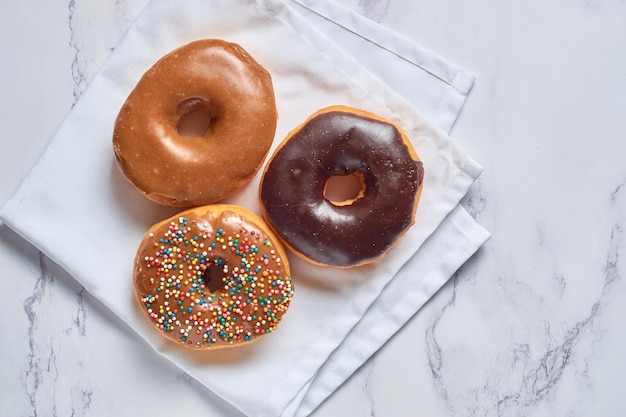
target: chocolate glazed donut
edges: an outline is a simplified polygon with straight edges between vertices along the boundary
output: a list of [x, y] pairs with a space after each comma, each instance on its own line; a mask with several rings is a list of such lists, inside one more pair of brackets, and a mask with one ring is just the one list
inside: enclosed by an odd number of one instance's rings
[[[314, 264], [349, 267], [373, 262], [393, 246], [413, 223], [423, 182], [423, 166], [402, 128], [373, 114], [343, 106], [334, 106], [319, 111], [288, 135], [273, 156], [264, 173], [260, 189], [260, 196], [263, 213], [268, 223], [294, 252]], [[328, 178], [353, 174], [358, 179], [361, 189], [355, 197], [344, 201], [333, 201], [325, 196]]]

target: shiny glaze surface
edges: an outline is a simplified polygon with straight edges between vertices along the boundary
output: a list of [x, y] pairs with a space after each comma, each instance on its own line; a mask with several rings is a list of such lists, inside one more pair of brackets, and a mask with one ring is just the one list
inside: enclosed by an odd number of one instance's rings
[[[297, 252], [315, 263], [337, 266], [352, 266], [372, 261], [388, 250], [401, 235], [412, 225], [423, 178], [423, 166], [397, 126], [370, 114], [340, 106], [336, 106], [316, 113], [285, 140], [273, 157], [265, 172], [261, 186], [261, 200], [267, 221], [288, 245]], [[364, 189], [355, 199], [347, 204], [336, 204], [324, 196], [324, 187], [331, 176], [357, 174], [362, 181]]]
[[[113, 141], [116, 160], [124, 175], [149, 199], [165, 205], [186, 207], [207, 204], [220, 200], [251, 178], [260, 167], [268, 152], [274, 137], [277, 115], [271, 75], [238, 45], [220, 40], [207, 39], [193, 42], [177, 49], [162, 58], [144, 74], [122, 107], [116, 120]], [[210, 124], [203, 137], [186, 137], [179, 133], [178, 127], [182, 118], [196, 111], [205, 112], [210, 119]]]
[[257, 215], [239, 207], [218, 204], [185, 211], [152, 227], [146, 234], [138, 250], [135, 260], [134, 282], [136, 295], [146, 316], [165, 337], [187, 347], [195, 349], [215, 349], [245, 344], [275, 330], [290, 305], [293, 293], [288, 261], [278, 240]]

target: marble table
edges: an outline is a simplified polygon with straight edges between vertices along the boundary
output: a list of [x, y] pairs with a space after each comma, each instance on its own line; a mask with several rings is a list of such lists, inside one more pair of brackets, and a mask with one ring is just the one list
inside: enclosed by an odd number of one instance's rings
[[[486, 168], [462, 204], [492, 235], [492, 239], [458, 271], [417, 315], [313, 414], [317, 416], [626, 416], [623, 394], [626, 383], [625, 279], [626, 215], [626, 2], [620, 0], [557, 0], [550, 2], [367, 0], [340, 0], [344, 5], [398, 32], [474, 74], [478, 78], [451, 136]], [[0, 372], [0, 416], [61, 416], [146, 415], [147, 410], [158, 410], [158, 415], [230, 415], [233, 411], [185, 374], [146, 350], [142, 342], [65, 272], [6, 227], [0, 225], [0, 291], [3, 295], [0, 352], [5, 361]], [[148, 0], [26, 0], [4, 4], [0, 19], [1, 77], [0, 205], [7, 201], [44, 149], [47, 141]]]

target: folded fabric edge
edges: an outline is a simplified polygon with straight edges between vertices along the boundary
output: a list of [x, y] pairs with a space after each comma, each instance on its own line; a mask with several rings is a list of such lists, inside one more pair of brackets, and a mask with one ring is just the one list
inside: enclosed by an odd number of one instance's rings
[[[331, 3], [324, 0], [290, 0], [334, 23], [391, 53], [419, 67], [433, 76], [458, 89], [454, 82], [459, 72], [464, 73], [464, 71], [437, 55], [419, 46], [407, 38], [365, 17], [354, 12], [345, 6], [335, 2]], [[363, 34], [358, 27], [367, 27], [368, 35]]]
[[7, 216], [4, 211], [0, 213], [0, 227], [7, 227], [14, 231], [18, 236], [26, 241], [38, 250], [51, 262], [53, 262], [60, 267], [72, 277], [75, 281], [80, 283], [87, 292], [99, 303], [103, 306], [124, 326], [133, 334], [137, 336], [146, 347], [154, 353], [201, 383], [204, 388], [214, 397], [222, 401], [222, 407], [228, 407], [239, 412], [242, 416], [246, 414], [232, 402], [221, 396], [199, 381], [202, 379], [185, 368], [162, 352], [160, 346], [163, 342], [162, 338], [156, 334], [151, 338], [149, 333], [140, 332], [124, 317], [118, 313], [118, 309], [106, 302], [104, 298], [96, 296], [93, 290], [75, 278], [75, 275], [69, 266], [57, 261], [58, 257], [54, 254], [54, 251], [49, 249], [40, 243], [28, 238], [27, 234], [23, 233], [20, 226], [12, 221], [10, 212]]
[[[320, 405], [370, 358], [376, 354], [425, 304], [453, 275], [465, 263], [490, 239], [490, 233], [480, 225], [459, 205], [450, 214], [435, 233], [429, 239], [432, 245], [439, 246], [438, 241], [451, 233], [455, 233], [455, 238], [448, 262], [431, 263], [430, 268], [421, 275], [432, 274], [439, 276], [425, 292], [401, 292], [400, 297], [394, 295], [393, 309], [384, 309], [385, 299], [391, 297], [390, 284], [382, 291], [380, 296], [363, 317], [353, 328], [344, 341], [329, 357], [315, 375], [311, 382], [306, 384], [293, 400], [298, 404], [290, 403], [280, 417], [299, 417], [308, 415]], [[419, 258], [416, 253], [399, 271], [394, 280], [407, 274], [413, 263], [417, 263]], [[422, 256], [428, 256], [428, 246], [423, 246]], [[334, 374], [329, 376], [329, 368], [333, 368]]]
[[475, 81], [475, 77], [460, 70], [452, 83], [452, 87], [448, 92], [441, 100], [432, 121], [445, 131], [449, 133], [457, 120]]
[[[373, 97], [372, 100], [376, 100], [383, 106], [390, 109], [401, 120], [412, 118], [411, 114], [398, 114], [397, 108], [388, 104], [391, 101], [404, 103], [405, 110], [409, 108], [424, 121], [427, 129], [441, 130], [442, 132], [456, 120], [456, 116], [448, 118], [443, 127], [422, 115], [420, 111], [395, 91], [386, 86], [382, 81], [371, 75], [357, 62], [350, 56], [342, 52], [330, 38], [316, 28], [284, 0], [255, 0], [270, 14], [281, 21], [286, 26], [294, 30], [294, 34], [317, 50], [334, 67], [347, 78], [360, 88], [368, 92], [373, 84], [386, 94], [382, 97]], [[445, 156], [452, 159], [463, 156], [463, 161], [455, 161], [463, 172], [472, 182], [476, 180], [484, 168], [471, 157], [452, 139], [445, 140]], [[474, 81], [474, 78], [461, 70], [456, 70], [454, 85], [465, 86], [457, 93], [451, 93], [451, 99], [446, 99], [458, 115], [466, 97], [466, 93], [460, 93], [461, 90], [469, 92]], [[309, 25], [316, 36], [310, 36], [306, 31], [300, 32], [295, 32], [294, 21], [299, 25]], [[375, 27], [385, 29], [373, 22], [369, 22]], [[348, 14], [359, 16], [347, 9]], [[299, 4], [303, 0], [291, 0]], [[433, 143], [434, 148], [443, 149]], [[361, 70], [357, 73], [352, 72], [357, 69]], [[332, 54], [328, 51], [338, 51]], [[427, 134], [426, 139], [430, 141]]]
[[468, 95], [475, 81], [475, 77], [435, 54], [422, 48], [410, 40], [375, 22], [362, 16], [342, 5], [323, 1], [299, 0], [291, 0], [290, 3], [297, 5], [329, 22], [334, 24], [392, 54], [424, 71], [440, 81], [449, 85], [450, 89], [446, 95], [442, 97], [437, 107], [435, 115], [430, 118], [439, 128], [449, 133], [457, 119]]

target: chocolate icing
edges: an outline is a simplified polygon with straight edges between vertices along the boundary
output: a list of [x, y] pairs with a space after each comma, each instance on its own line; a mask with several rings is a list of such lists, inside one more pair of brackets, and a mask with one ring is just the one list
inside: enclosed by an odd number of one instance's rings
[[[261, 186], [261, 200], [267, 221], [290, 247], [316, 263], [337, 266], [350, 266], [360, 264], [378, 257], [393, 245], [413, 222], [419, 188], [423, 179], [423, 164], [414, 159], [400, 131], [391, 123], [343, 111], [331, 111], [314, 116], [292, 135], [276, 152], [265, 172]], [[327, 179], [334, 175], [348, 175], [355, 172], [364, 182], [364, 192], [349, 205], [337, 205], [325, 198], [324, 189]]]

